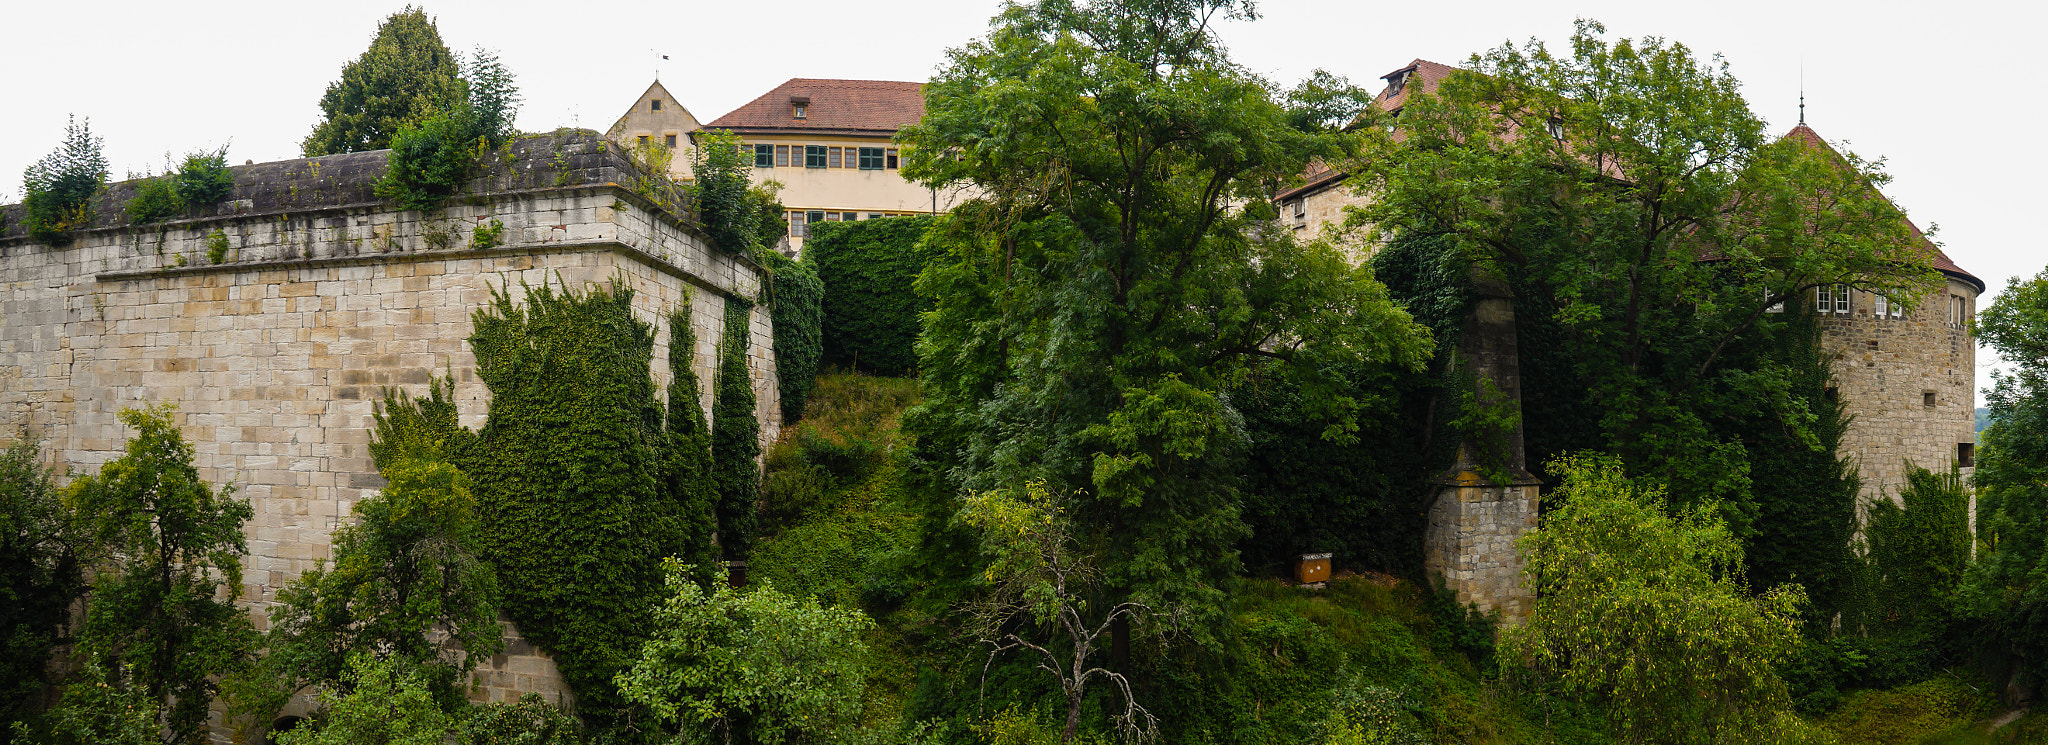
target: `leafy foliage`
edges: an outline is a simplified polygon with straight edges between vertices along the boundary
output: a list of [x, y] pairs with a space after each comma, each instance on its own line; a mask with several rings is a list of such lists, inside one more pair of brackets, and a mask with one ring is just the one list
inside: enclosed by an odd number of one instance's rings
[[[1530, 449], [1533, 456], [1589, 447], [1620, 453], [1633, 475], [1662, 484], [1678, 508], [1715, 501], [1738, 536], [1748, 535], [1758, 513], [1741, 435], [1716, 426], [1726, 420], [1775, 415], [1808, 440], [1807, 417], [1789, 414], [1787, 375], [1755, 373], [1729, 361], [1730, 352], [1777, 323], [1765, 309], [1822, 284], [1841, 283], [1897, 297], [1916, 297], [1936, 282], [1925, 243], [1877, 189], [1886, 179], [1875, 165], [1797, 137], [1769, 139], [1723, 62], [1697, 60], [1685, 46], [1656, 39], [1608, 41], [1599, 23], [1582, 21], [1566, 55], [1537, 44], [1494, 48], [1442, 82], [1434, 94], [1414, 91], [1400, 113], [1399, 142], [1380, 127], [1364, 127], [1375, 143], [1350, 167], [1360, 189], [1377, 197], [1357, 217], [1386, 235], [1449, 236], [1468, 258], [1498, 269], [1513, 284], [1524, 350], [1553, 350], [1558, 362], [1524, 367], [1551, 382], [1523, 392], [1531, 420], [1587, 436]], [[1559, 406], [1581, 410], [1576, 417], [1536, 416]], [[1570, 396], [1567, 403], [1536, 401], [1546, 395]]]
[[177, 191], [174, 176], [167, 174], [163, 176], [138, 179], [135, 194], [124, 206], [125, 213], [132, 223], [143, 224], [158, 222], [181, 214], [185, 206]]
[[472, 113], [464, 108], [450, 113], [435, 114], [416, 126], [404, 126], [391, 140], [386, 173], [374, 184], [378, 197], [396, 200], [402, 208], [423, 211], [431, 209], [443, 199], [457, 192], [467, 182], [470, 170], [485, 148], [485, 141], [475, 136], [476, 124]]
[[1816, 317], [1802, 304], [1789, 304], [1785, 328], [1768, 341], [1750, 346], [1767, 350], [1758, 360], [1737, 360], [1738, 366], [1787, 377], [1787, 396], [1779, 402], [1787, 411], [1762, 413], [1744, 425], [1757, 514], [1753, 534], [1744, 542], [1749, 586], [1770, 587], [1793, 581], [1805, 587], [1810, 601], [1807, 628], [1809, 634], [1820, 634], [1853, 600], [1859, 580], [1858, 563], [1850, 548], [1857, 525], [1857, 501], [1861, 483], [1854, 463], [1839, 450], [1850, 422], [1845, 403], [1833, 394], [1832, 361], [1822, 347]]
[[773, 345], [780, 384], [779, 399], [784, 424], [793, 423], [804, 417], [806, 401], [819, 368], [822, 354], [821, 337], [821, 307], [825, 289], [810, 253], [806, 252], [804, 261], [793, 261], [775, 252], [764, 252], [772, 282], [771, 313], [774, 332]]
[[1899, 494], [1900, 503], [1880, 499], [1867, 506], [1866, 542], [1871, 584], [1867, 606], [1848, 621], [1864, 627], [1867, 632], [1893, 631], [1923, 637], [1917, 646], [1926, 646], [1925, 635], [1933, 635], [1946, 625], [1955, 593], [1970, 562], [1969, 493], [1958, 471], [1952, 467], [1942, 474], [1915, 467], [1907, 472], [1907, 486]]
[[1563, 503], [1549, 513], [1543, 526], [1521, 539], [1527, 573], [1538, 598], [1528, 621], [1505, 631], [1500, 648], [1503, 666], [1525, 666], [1540, 676], [1554, 676], [1567, 694], [1604, 704], [1619, 733], [1629, 742], [1706, 743], [1759, 737], [1774, 730], [1787, 703], [1785, 687], [1773, 668], [1791, 653], [1798, 640], [1797, 613], [1805, 598], [1797, 585], [1782, 585], [1752, 598], [1739, 581], [1741, 545], [1706, 504], [1668, 515], [1661, 490], [1630, 483], [1612, 456], [1577, 456], [1552, 463], [1550, 469], [1564, 480], [1552, 498]]
[[987, 594], [968, 607], [978, 639], [991, 647], [990, 658], [1018, 649], [1034, 654], [1039, 667], [1055, 676], [1067, 707], [1061, 742], [1074, 742], [1090, 682], [1098, 678], [1117, 687], [1123, 703], [1112, 719], [1124, 740], [1147, 741], [1158, 738], [1158, 720], [1135, 700], [1128, 677], [1090, 662], [1106, 641], [1103, 637], [1115, 624], [1147, 621], [1152, 611], [1139, 603], [1126, 602], [1107, 607], [1090, 607], [1086, 599], [1099, 593], [1102, 574], [1098, 561], [1078, 540], [1070, 496], [1047, 491], [1044, 482], [1028, 482], [1019, 496], [999, 491], [963, 496], [958, 520], [981, 533], [983, 553], [991, 559], [985, 574], [992, 586]]
[[344, 679], [346, 685], [323, 689], [319, 698], [325, 713], [311, 722], [275, 736], [279, 745], [443, 745], [456, 729], [459, 721], [438, 704], [431, 685], [432, 676], [408, 664], [403, 658], [355, 654], [349, 656]]
[[705, 231], [715, 246], [730, 253], [752, 256], [773, 245], [787, 229], [782, 217], [783, 209], [775, 196], [780, 183], [768, 182], [757, 188], [751, 183], [752, 163], [750, 156], [742, 155], [740, 138], [727, 131], [699, 132], [691, 165], [694, 179], [689, 188], [690, 200]]
[[[951, 516], [956, 495], [1043, 479], [1050, 491], [1080, 494], [1074, 517], [1082, 542], [1102, 551], [1106, 606], [1137, 601], [1174, 620], [1152, 628], [1201, 630], [1220, 620], [1225, 585], [1240, 565], [1233, 547], [1244, 532], [1236, 471], [1247, 444], [1240, 416], [1223, 395], [1253, 357], [1277, 357], [1301, 368], [1311, 400], [1340, 437], [1356, 426], [1356, 401], [1333, 392], [1334, 382], [1314, 373], [1335, 362], [1419, 365], [1429, 349], [1427, 334], [1389, 301], [1382, 286], [1328, 245], [1299, 243], [1269, 221], [1270, 213], [1235, 206], [1266, 201], [1266, 186], [1298, 173], [1311, 159], [1345, 152], [1345, 135], [1297, 131], [1265, 82], [1229, 64], [1208, 25], [1216, 17], [1249, 15], [1248, 3], [1070, 3], [1013, 4], [994, 20], [990, 36], [949, 52], [949, 63], [926, 89], [926, 118], [900, 135], [911, 151], [905, 174], [933, 187], [972, 183], [982, 193], [939, 221], [923, 239], [943, 257], [925, 267], [916, 288], [935, 300], [918, 347], [925, 400], [909, 421], [936, 477], [928, 514]], [[956, 553], [926, 559], [939, 566], [969, 568], [976, 560]], [[930, 543], [958, 548], [961, 542], [935, 532]], [[827, 302], [828, 347], [835, 312]]]
[[1973, 615], [1986, 621], [1996, 651], [2011, 655], [2019, 665], [2019, 683], [2038, 689], [2048, 678], [2041, 661], [2048, 660], [2048, 269], [2027, 281], [2013, 278], [1992, 304], [1977, 315], [1977, 332], [2011, 364], [2010, 372], [1993, 372], [1994, 387], [1987, 393], [1993, 424], [1982, 432], [1973, 482], [1978, 494], [1980, 557], [1973, 568], [1963, 595]]
[[[279, 592], [279, 605], [270, 612], [269, 652], [261, 662], [278, 685], [273, 695], [252, 708], [275, 710], [285, 696], [311, 684], [339, 685], [345, 679], [352, 654], [395, 659], [427, 681], [444, 709], [453, 710], [460, 701], [466, 673], [502, 648], [497, 602], [499, 591], [494, 571], [482, 562], [477, 505], [468, 477], [448, 461], [449, 451], [468, 446], [475, 436], [457, 426], [451, 381], [435, 380], [427, 397], [412, 397], [390, 390], [376, 415], [370, 450], [388, 484], [377, 496], [355, 503], [356, 524], [341, 527], [333, 536], [334, 567], [309, 570]], [[429, 632], [446, 632], [447, 642], [431, 641]]]
[[382, 21], [368, 49], [356, 60], [344, 66], [339, 80], [329, 84], [319, 104], [324, 117], [301, 145], [306, 157], [390, 148], [400, 131], [408, 126], [419, 127], [432, 115], [454, 110], [468, 95], [457, 59], [444, 44], [433, 20], [420, 8], [409, 6]]
[[32, 240], [51, 246], [66, 245], [70, 240], [69, 232], [90, 222], [90, 201], [99, 191], [107, 179], [109, 168], [103, 152], [103, 138], [91, 135], [89, 119], [80, 124], [75, 118], [68, 120], [64, 141], [58, 148], [24, 170], [24, 226]]
[[110, 675], [99, 659], [89, 657], [80, 668], [78, 678], [65, 686], [61, 703], [35, 722], [9, 717], [13, 740], [43, 745], [161, 745], [160, 703], [140, 689], [130, 675]]
[[[40, 440], [24, 435], [0, 454], [0, 727], [30, 715], [48, 682], [48, 663], [60, 639], [58, 630], [69, 620], [68, 606], [83, 591], [79, 552], [81, 548], [59, 496], [53, 473], [39, 463]], [[8, 734], [0, 731], [0, 743], [8, 742]]]
[[804, 259], [814, 264], [825, 289], [821, 320], [824, 363], [851, 370], [859, 369], [882, 375], [904, 375], [916, 368], [920, 313], [932, 308], [931, 299], [916, 292], [913, 283], [926, 264], [938, 256], [937, 248], [921, 240], [933, 224], [932, 217], [916, 216], [849, 222], [828, 222], [812, 225], [804, 246]]
[[247, 501], [234, 499], [231, 485], [216, 491], [201, 479], [192, 463], [194, 451], [172, 424], [173, 408], [122, 409], [120, 421], [137, 430], [122, 456], [68, 485], [65, 500], [106, 569], [94, 577], [77, 648], [106, 666], [108, 684], [134, 688], [162, 706], [167, 742], [195, 745], [205, 742], [208, 711], [217, 691], [216, 677], [244, 667], [257, 639], [246, 615], [234, 602], [241, 590], [241, 558], [248, 552], [241, 526], [255, 514]]
[[[470, 343], [491, 396], [488, 418], [474, 445], [454, 448], [454, 464], [472, 480], [481, 513], [484, 556], [497, 569], [504, 605], [527, 638], [550, 652], [578, 697], [580, 711], [600, 725], [616, 721], [625, 707], [611, 680], [635, 658], [661, 578], [660, 557], [702, 555], [708, 537], [700, 532], [708, 505], [703, 494], [671, 491], [691, 485], [672, 433], [688, 433], [688, 415], [665, 420], [651, 375], [653, 328], [632, 315], [632, 291], [622, 286], [595, 288], [582, 292], [528, 287], [522, 303], [502, 289], [474, 317]], [[677, 405], [677, 390], [670, 389], [670, 411], [680, 415], [695, 407]], [[669, 362], [687, 372], [687, 344]]]
[[203, 207], [216, 204], [224, 200], [233, 192], [233, 176], [226, 162], [227, 145], [223, 145], [219, 149], [211, 151], [195, 151], [187, 154], [175, 174], [176, 191], [181, 202], [188, 207]]
[[471, 707], [461, 725], [462, 733], [460, 739], [464, 745], [580, 745], [583, 741], [581, 723], [571, 714], [548, 702], [537, 693], [527, 693], [516, 702], [483, 705]]
[[743, 592], [720, 580], [708, 591], [698, 585], [679, 562], [668, 563], [666, 598], [655, 613], [655, 633], [630, 671], [620, 675], [618, 686], [626, 698], [646, 706], [655, 716], [679, 730], [684, 742], [810, 743], [851, 724], [859, 709], [865, 647], [859, 636], [873, 624], [858, 611], [830, 609], [780, 592], [765, 583]]
[[729, 559], [746, 556], [755, 530], [754, 506], [759, 487], [759, 473], [756, 460], [760, 454], [759, 423], [755, 413], [757, 404], [746, 359], [752, 336], [751, 305], [742, 299], [727, 297], [724, 308], [724, 333], [720, 344], [710, 444], [712, 476], [717, 492], [716, 510], [720, 544]]

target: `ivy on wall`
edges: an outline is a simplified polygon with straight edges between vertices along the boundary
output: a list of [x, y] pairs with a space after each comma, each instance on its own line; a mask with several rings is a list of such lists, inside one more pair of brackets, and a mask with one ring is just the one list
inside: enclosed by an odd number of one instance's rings
[[[599, 723], [616, 720], [625, 712], [612, 679], [636, 658], [661, 581], [660, 558], [704, 554], [702, 518], [688, 514], [699, 499], [688, 474], [689, 417], [668, 420], [650, 373], [654, 328], [631, 314], [632, 290], [622, 286], [581, 292], [529, 286], [522, 302], [501, 289], [473, 317], [472, 345], [479, 375], [492, 392], [488, 419], [473, 448], [457, 462], [473, 479], [482, 514], [486, 555], [498, 569], [506, 607], [526, 637], [550, 653], [579, 698], [579, 711]], [[669, 397], [688, 396], [689, 382], [671, 388]]]
[[737, 298], [726, 298], [724, 336], [720, 347], [711, 438], [712, 471], [718, 494], [717, 510], [720, 544], [727, 558], [737, 559], [744, 556], [750, 547], [754, 526], [754, 505], [758, 490], [759, 423], [755, 416], [756, 401], [744, 359], [751, 335], [750, 320], [751, 303]]
[[932, 254], [919, 243], [932, 222], [930, 217], [905, 217], [853, 222], [827, 222], [814, 225], [804, 247], [806, 261], [814, 263], [826, 290], [821, 305], [821, 338], [823, 363], [884, 375], [904, 375], [918, 366], [915, 344], [921, 329], [920, 313], [930, 309], [931, 301], [915, 292], [913, 284]]
[[768, 267], [773, 280], [771, 299], [774, 350], [780, 384], [779, 400], [784, 424], [791, 424], [801, 419], [822, 358], [821, 327], [822, 299], [826, 288], [811, 261], [794, 261], [774, 252], [764, 252], [768, 258]]

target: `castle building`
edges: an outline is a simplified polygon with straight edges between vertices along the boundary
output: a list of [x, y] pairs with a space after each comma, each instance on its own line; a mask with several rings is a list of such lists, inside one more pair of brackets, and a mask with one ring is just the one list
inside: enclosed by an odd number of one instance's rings
[[[922, 119], [923, 111], [922, 84], [914, 82], [792, 78], [735, 110], [701, 126], [657, 81], [609, 132], [613, 139], [626, 147], [656, 139], [680, 150], [695, 147], [691, 134], [706, 131], [730, 131], [743, 138], [743, 148], [754, 164], [754, 183], [777, 181], [789, 224], [789, 254], [799, 251], [811, 224], [948, 211], [962, 194], [957, 190], [932, 190], [903, 179], [899, 171], [905, 153], [893, 140], [899, 129]], [[680, 178], [688, 178], [688, 156], [679, 151], [670, 172]]]
[[[1861, 478], [1860, 502], [1899, 498], [1909, 468], [1918, 467], [1940, 471], [1956, 465], [1966, 476], [1974, 466], [1975, 341], [1968, 330], [1986, 283], [1961, 268], [1913, 225], [1912, 230], [1943, 281], [1941, 287], [1908, 302], [1838, 284], [1815, 288], [1805, 296], [1820, 317], [1823, 353], [1833, 361], [1834, 393], [1852, 418], [1837, 453], [1853, 460]], [[1510, 554], [1514, 539], [1535, 524], [1537, 498], [1532, 480], [1490, 489], [1461, 475], [1455, 466], [1442, 483], [1425, 540], [1426, 568], [1441, 573], [1463, 602], [1477, 602], [1514, 618], [1530, 601], [1519, 580], [1520, 562]], [[1369, 198], [1348, 186], [1349, 173], [1320, 163], [1311, 165], [1302, 184], [1275, 195], [1281, 224], [1307, 235], [1345, 222], [1345, 207], [1365, 205]], [[1511, 396], [1518, 389], [1512, 320], [1491, 329], [1474, 349], [1469, 338], [1457, 353]], [[1396, 117], [1413, 94], [1432, 91], [1457, 68], [1418, 59], [1382, 77], [1386, 84], [1373, 106]], [[1497, 322], [1513, 317], [1512, 299], [1475, 271], [1483, 302], [1498, 305], [1485, 315]], [[1802, 121], [1784, 136], [1834, 153], [1824, 139]], [[1375, 245], [1353, 246], [1353, 261], [1369, 259]]]

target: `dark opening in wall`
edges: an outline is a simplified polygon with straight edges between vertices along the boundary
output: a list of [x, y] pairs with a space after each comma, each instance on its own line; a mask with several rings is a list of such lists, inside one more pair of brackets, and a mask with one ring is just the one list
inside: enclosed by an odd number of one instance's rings
[[1936, 392], [1931, 390], [1923, 391], [1923, 405], [1927, 407], [1934, 407], [1936, 404]]
[[1957, 458], [1958, 466], [1966, 468], [1974, 466], [1974, 443], [1957, 443]]
[[1830, 386], [1824, 389], [1824, 397], [1826, 401], [1835, 402], [1840, 400], [1839, 388], [1834, 386]]
[[278, 741], [277, 735], [294, 730], [302, 722], [302, 718], [298, 716], [285, 716], [277, 719], [271, 724], [261, 741], [263, 745], [275, 745]]

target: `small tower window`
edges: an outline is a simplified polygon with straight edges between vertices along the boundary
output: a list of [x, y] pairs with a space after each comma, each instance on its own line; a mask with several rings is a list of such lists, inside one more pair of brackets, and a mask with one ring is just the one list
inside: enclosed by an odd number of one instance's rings
[[1957, 443], [1957, 463], [1959, 467], [1968, 468], [1974, 466], [1974, 443], [1965, 443]]
[[664, 138], [666, 146], [673, 148], [677, 146], [678, 140], [678, 136], [675, 134], [667, 134]]
[[662, 99], [651, 99], [650, 104], [650, 111], [654, 111], [657, 112], [662, 110]]
[[1930, 408], [1936, 406], [1936, 392], [1932, 390], [1923, 391], [1922, 405]]

